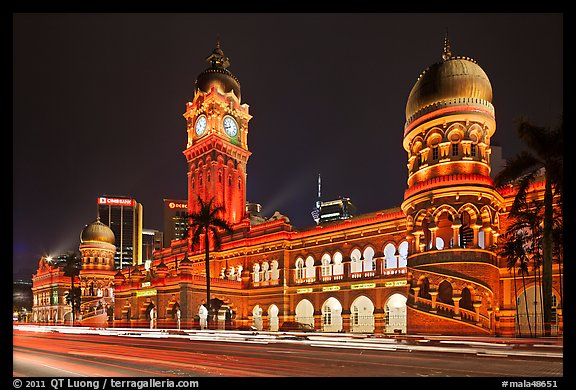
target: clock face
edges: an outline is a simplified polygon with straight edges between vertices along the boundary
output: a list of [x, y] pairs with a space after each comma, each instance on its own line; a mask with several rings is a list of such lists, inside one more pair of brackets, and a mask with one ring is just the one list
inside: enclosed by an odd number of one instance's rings
[[202, 115], [198, 117], [197, 121], [196, 119], [195, 131], [198, 136], [199, 136], [203, 135], [206, 129], [207, 124], [207, 120], [206, 116]]
[[226, 133], [231, 137], [235, 137], [238, 133], [238, 125], [236, 121], [230, 116], [225, 116], [223, 120], [223, 126]]

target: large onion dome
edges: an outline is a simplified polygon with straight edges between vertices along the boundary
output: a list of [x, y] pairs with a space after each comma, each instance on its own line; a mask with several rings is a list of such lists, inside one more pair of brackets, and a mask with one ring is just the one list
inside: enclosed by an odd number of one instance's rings
[[108, 226], [101, 222], [99, 216], [96, 221], [86, 226], [82, 231], [80, 236], [80, 240], [82, 244], [95, 241], [108, 243], [114, 245], [115, 241], [115, 237], [113, 232]]
[[426, 69], [419, 77], [411, 91], [406, 106], [406, 123], [410, 122], [433, 109], [462, 104], [481, 104], [491, 107], [492, 97], [492, 89], [491, 84], [484, 70], [470, 57], [452, 56], [448, 39], [446, 36], [442, 61], [434, 64]]
[[216, 46], [211, 55], [206, 58], [206, 60], [211, 66], [198, 75], [196, 82], [196, 90], [208, 93], [211, 89], [213, 87], [222, 94], [228, 93], [232, 91], [240, 101], [241, 96], [239, 80], [227, 69], [230, 65], [229, 59], [224, 54], [218, 41]]

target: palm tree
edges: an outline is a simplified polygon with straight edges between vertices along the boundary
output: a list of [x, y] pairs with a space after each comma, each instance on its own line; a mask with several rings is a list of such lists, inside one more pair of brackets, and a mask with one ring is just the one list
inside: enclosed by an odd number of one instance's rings
[[525, 250], [525, 232], [519, 231], [508, 230], [505, 235], [505, 239], [498, 254], [506, 258], [508, 270], [512, 269], [514, 278], [514, 288], [516, 304], [516, 312], [519, 334], [521, 337], [521, 329], [518, 308], [518, 300], [516, 284], [516, 268], [517, 266], [522, 276], [523, 289], [525, 293], [525, 305], [526, 315], [530, 336], [532, 336], [528, 307], [525, 279], [525, 275], [528, 273], [527, 258]]
[[[535, 301], [540, 303], [540, 316], [543, 316], [543, 302], [541, 289], [536, 286], [542, 286], [542, 280], [540, 270], [542, 263], [542, 231], [543, 209], [543, 202], [536, 200], [529, 202], [524, 198], [516, 199], [516, 205], [510, 213], [509, 216], [511, 223], [507, 229], [507, 232], [513, 234], [513, 232], [520, 231], [524, 233], [524, 238], [523, 248], [527, 255], [532, 260], [533, 272], [534, 270]], [[534, 306], [534, 324], [536, 331], [544, 322], [543, 318], [538, 319], [538, 310]], [[537, 297], [540, 292], [540, 298]]]
[[202, 234], [204, 237], [205, 257], [206, 279], [206, 309], [208, 310], [207, 325], [209, 329], [209, 319], [211, 314], [210, 305], [210, 267], [209, 263], [210, 255], [210, 236], [212, 236], [214, 245], [214, 250], [219, 250], [221, 246], [221, 230], [230, 233], [233, 231], [228, 222], [218, 216], [225, 210], [223, 205], [214, 205], [214, 196], [207, 203], [198, 195], [198, 202], [199, 206], [198, 211], [189, 213], [187, 217], [189, 221], [188, 233], [191, 237], [192, 246], [199, 245]]
[[75, 323], [75, 313], [77, 309], [80, 305], [80, 289], [74, 286], [76, 276], [78, 276], [81, 268], [82, 259], [77, 253], [73, 252], [69, 252], [65, 255], [64, 276], [71, 277], [71, 287], [70, 291], [66, 294], [65, 298], [67, 304], [71, 304], [72, 308], [72, 327]]
[[562, 203], [563, 161], [562, 151], [563, 135], [563, 124], [561, 120], [559, 127], [552, 129], [533, 125], [525, 120], [521, 120], [518, 129], [519, 136], [531, 150], [522, 152], [508, 160], [503, 170], [495, 177], [494, 182], [497, 187], [517, 181], [518, 191], [512, 206], [512, 210], [521, 206], [522, 199], [526, 199], [526, 195], [530, 185], [543, 174], [545, 183], [544, 198], [544, 214], [542, 238], [542, 277], [545, 336], [551, 335], [552, 310], [552, 275], [553, 223], [554, 195], [558, 195], [560, 204]]

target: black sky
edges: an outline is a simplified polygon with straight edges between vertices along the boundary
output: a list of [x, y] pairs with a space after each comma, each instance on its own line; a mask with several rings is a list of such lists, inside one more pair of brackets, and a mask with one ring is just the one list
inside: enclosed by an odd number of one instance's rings
[[497, 126], [492, 142], [503, 147], [504, 158], [516, 154], [523, 147], [516, 138], [515, 121], [522, 116], [541, 126], [558, 125], [563, 111], [563, 14], [520, 14], [205, 14], [13, 14], [13, 273], [29, 277], [43, 254], [57, 254], [78, 249], [81, 229], [96, 218], [96, 198], [103, 194], [129, 195], [144, 205], [144, 227], [162, 230], [162, 198], [186, 199], [186, 163], [182, 152], [186, 144], [185, 103], [193, 99], [195, 77], [209, 65], [204, 61], [214, 48], [218, 36], [231, 64], [229, 70], [241, 80], [242, 103], [247, 103], [253, 116], [249, 126], [248, 201], [261, 203], [266, 217], [277, 210], [288, 216], [297, 228], [313, 225], [310, 213], [316, 198], [317, 175], [321, 172], [323, 200], [333, 199], [340, 195], [350, 197], [360, 213], [400, 206], [406, 186], [406, 153], [402, 147], [406, 100], [420, 72], [441, 59], [445, 30], [449, 32], [453, 55], [472, 56], [486, 72], [492, 84]]

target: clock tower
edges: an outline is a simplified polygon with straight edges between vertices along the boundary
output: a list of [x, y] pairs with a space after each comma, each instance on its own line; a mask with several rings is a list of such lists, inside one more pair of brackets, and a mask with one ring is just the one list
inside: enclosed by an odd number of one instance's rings
[[187, 122], [187, 145], [183, 152], [187, 161], [188, 191], [188, 212], [198, 211], [198, 196], [206, 202], [213, 198], [215, 204], [224, 206], [225, 211], [221, 217], [231, 224], [239, 223], [245, 216], [246, 198], [246, 166], [250, 154], [247, 143], [248, 123], [252, 117], [248, 112], [249, 105], [241, 103], [240, 82], [228, 69], [230, 63], [217, 41], [216, 49], [206, 59], [210, 66], [197, 77], [193, 101], [186, 104], [186, 110], [183, 115]]

